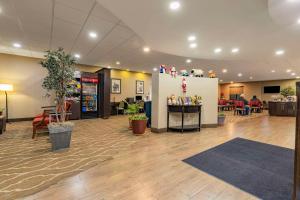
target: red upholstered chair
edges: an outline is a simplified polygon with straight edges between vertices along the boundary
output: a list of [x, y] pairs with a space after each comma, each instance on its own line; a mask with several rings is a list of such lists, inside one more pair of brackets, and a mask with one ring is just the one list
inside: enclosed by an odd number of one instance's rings
[[223, 111], [226, 107], [227, 109], [227, 100], [223, 99], [219, 99], [218, 103], [218, 107], [219, 111]]
[[246, 112], [244, 101], [234, 101], [234, 107], [235, 105], [234, 111], [234, 115], [238, 115], [239, 114], [244, 115]]
[[[34, 119], [32, 123], [33, 127], [33, 132], [32, 139], [35, 139], [37, 135], [37, 130], [43, 130], [43, 129], [47, 130], [47, 127], [50, 121], [55, 123], [56, 119], [57, 118], [52, 116], [50, 120], [50, 113], [55, 112], [56, 108], [56, 106], [47, 106], [45, 107], [41, 107], [44, 109], [43, 113], [38, 115], [34, 117]], [[70, 101], [66, 101], [66, 106], [65, 104], [66, 112], [69, 112], [71, 108], [72, 104], [72, 102]], [[68, 120], [69, 116], [70, 115], [66, 115], [66, 119], [64, 120]], [[61, 110], [56, 111], [59, 113], [60, 111]]]
[[251, 112], [255, 112], [260, 113], [262, 110], [263, 109], [262, 104], [259, 100], [251, 100], [249, 103], [249, 104], [251, 111]]

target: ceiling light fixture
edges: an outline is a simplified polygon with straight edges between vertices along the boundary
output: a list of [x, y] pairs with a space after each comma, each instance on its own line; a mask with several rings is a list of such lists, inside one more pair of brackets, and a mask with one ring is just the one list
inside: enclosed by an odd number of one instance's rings
[[229, 71], [227, 69], [223, 69], [222, 71], [223, 73], [227, 73]]
[[107, 66], [108, 69], [111, 69], [111, 66]]
[[179, 1], [174, 1], [170, 3], [169, 6], [170, 9], [175, 11], [179, 9], [181, 7], [181, 3], [180, 5]]
[[300, 76], [297, 76], [296, 79], [300, 79]]
[[192, 35], [188, 37], [188, 41], [190, 41], [191, 42], [196, 40], [196, 36]]
[[1, 7], [0, 6], [0, 15], [3, 11]]
[[80, 54], [74, 54], [74, 57], [78, 59], [81, 58]]
[[89, 33], [90, 38], [94, 38], [93, 39], [97, 38], [98, 34], [97, 36], [97, 33], [92, 31], [93, 32], [89, 32]]
[[282, 55], [286, 52], [283, 50], [278, 50], [274, 53], [277, 55]]
[[300, 24], [300, 17], [297, 21], [297, 24]]
[[252, 76], [248, 78], [251, 80], [254, 78]]
[[223, 82], [222, 78], [220, 81], [221, 82]]
[[244, 75], [242, 73], [238, 73], [238, 77], [242, 77]]
[[217, 48], [214, 50], [214, 53], [218, 54], [216, 53], [221, 53], [222, 51], [222, 49], [221, 48]]
[[197, 43], [192, 43], [188, 46], [190, 46], [190, 48], [196, 48], [197, 47]]
[[154, 71], [156, 72], [158, 69], [159, 68], [154, 67], [153, 70]]
[[144, 47], [143, 50], [145, 52], [150, 52], [150, 48], [148, 47]]
[[295, 73], [291, 73], [292, 76], [295, 76], [297, 74]]
[[273, 73], [277, 72], [275, 70], [271, 70], [272, 74]]
[[13, 47], [17, 48], [21, 48], [23, 46], [19, 43], [13, 43]]
[[122, 64], [118, 61], [115, 63], [118, 65]]
[[230, 51], [233, 53], [238, 53], [240, 51], [239, 48], [234, 48]]
[[290, 69], [287, 69], [286, 72], [289, 73], [293, 70]]
[[187, 59], [186, 62], [187, 63], [191, 63], [193, 61], [191, 59]]
[[232, 81], [229, 83], [233, 84], [235, 82]]

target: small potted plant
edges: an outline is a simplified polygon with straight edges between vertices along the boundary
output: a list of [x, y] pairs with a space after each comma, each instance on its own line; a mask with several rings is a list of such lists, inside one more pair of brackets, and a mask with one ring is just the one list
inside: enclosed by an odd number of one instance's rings
[[287, 99], [292, 99], [290, 97], [295, 95], [295, 90], [290, 86], [288, 87], [287, 87], [281, 90], [280, 93], [283, 97]]
[[128, 107], [125, 111], [125, 113], [131, 115], [129, 118], [129, 129], [132, 129], [131, 117], [139, 112], [139, 108], [138, 104], [128, 104]]
[[218, 124], [219, 126], [223, 126], [225, 123], [226, 116], [224, 112], [219, 112], [218, 115]]
[[130, 118], [132, 125], [132, 132], [137, 135], [139, 135], [144, 134], [147, 126], [147, 121], [148, 119], [145, 114], [137, 114], [130, 116]]
[[67, 86], [74, 78], [74, 71], [75, 59], [70, 55], [65, 53], [63, 49], [59, 48], [58, 50], [54, 51], [49, 50], [45, 56], [45, 60], [41, 61], [42, 68], [47, 68], [48, 74], [44, 79], [42, 87], [48, 91], [47, 97], [54, 93], [56, 106], [55, 111], [55, 117], [54, 121], [48, 125], [50, 139], [52, 144], [52, 150], [54, 151], [62, 149], [69, 148], [71, 139], [71, 135], [73, 128], [74, 124], [70, 122], [65, 121], [67, 113], [66, 112], [66, 97], [68, 94], [68, 90]]

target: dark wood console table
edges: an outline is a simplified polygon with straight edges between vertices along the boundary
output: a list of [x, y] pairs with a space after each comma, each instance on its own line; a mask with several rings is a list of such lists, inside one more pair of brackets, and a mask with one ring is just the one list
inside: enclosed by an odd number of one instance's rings
[[295, 102], [276, 102], [270, 101], [269, 103], [268, 101], [269, 107], [269, 115], [272, 116], [291, 116], [295, 117], [297, 112], [297, 103]]
[[[196, 130], [200, 131], [201, 129], [201, 105], [168, 105], [167, 122], [167, 131], [171, 130], [175, 130], [183, 132], [186, 131]], [[184, 114], [187, 113], [193, 113], [197, 114], [198, 112], [198, 124], [190, 125], [185, 125], [184, 122]], [[170, 128], [170, 113], [181, 113], [181, 125], [179, 126], [171, 126]]]

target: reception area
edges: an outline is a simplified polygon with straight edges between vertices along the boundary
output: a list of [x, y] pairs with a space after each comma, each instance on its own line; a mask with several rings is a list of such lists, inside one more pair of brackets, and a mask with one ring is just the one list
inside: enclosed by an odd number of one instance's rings
[[252, 199], [277, 200], [300, 199], [300, 181], [300, 127], [300, 94], [299, 47], [298, 42], [300, 1], [256, 0], [249, 2], [239, 0], [232, 2], [215, 0], [205, 1], [185, 1], [177, 0], [157, 1], [135, 0], [131, 1], [93, 0], [31, 0], [17, 1], [0, 1], [0, 139], [0, 200], [22, 199], [27, 200], [169, 200], [248, 200]]

